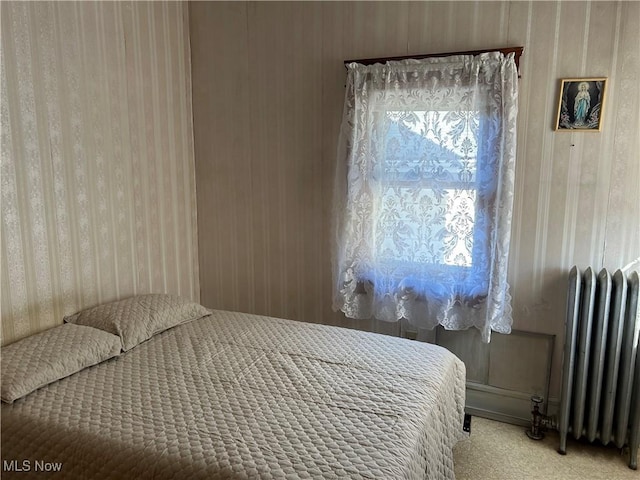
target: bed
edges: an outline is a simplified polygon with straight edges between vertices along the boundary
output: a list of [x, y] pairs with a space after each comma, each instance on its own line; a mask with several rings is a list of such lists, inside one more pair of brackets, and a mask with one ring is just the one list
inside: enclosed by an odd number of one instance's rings
[[[116, 340], [86, 366], [81, 362], [69, 367], [77, 372], [49, 383], [39, 377], [25, 392], [20, 392], [1, 405], [3, 478], [43, 478], [44, 473], [66, 479], [188, 478], [193, 479], [288, 478], [359, 478], [363, 479], [454, 478], [452, 448], [464, 436], [465, 365], [450, 352], [438, 346], [366, 332], [227, 311], [206, 311], [205, 315], [167, 327], [146, 327], [146, 333], [128, 344], [120, 328], [70, 322], [58, 328], [75, 326], [71, 336], [109, 332]], [[32, 358], [43, 348], [31, 346], [28, 360], [11, 360], [9, 348], [3, 348], [3, 401], [11, 379], [21, 379], [42, 360]], [[66, 344], [92, 345], [92, 341], [75, 339]]]

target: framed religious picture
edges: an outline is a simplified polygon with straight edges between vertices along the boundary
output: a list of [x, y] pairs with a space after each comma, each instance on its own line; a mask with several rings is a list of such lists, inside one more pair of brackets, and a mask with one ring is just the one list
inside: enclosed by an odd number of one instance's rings
[[601, 130], [607, 78], [569, 78], [561, 80], [560, 92], [557, 117], [555, 127], [555, 131], [584, 131], [597, 132]]

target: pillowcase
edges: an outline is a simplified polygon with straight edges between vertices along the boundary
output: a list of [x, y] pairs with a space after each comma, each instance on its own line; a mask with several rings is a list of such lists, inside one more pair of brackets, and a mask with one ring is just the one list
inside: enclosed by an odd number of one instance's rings
[[196, 303], [175, 295], [159, 294], [146, 294], [96, 306], [64, 318], [65, 322], [93, 327], [117, 335], [121, 338], [123, 351], [127, 351], [158, 333], [175, 326], [211, 314], [206, 308]]
[[120, 354], [121, 348], [120, 339], [115, 335], [89, 327], [69, 324], [65, 324], [28, 337], [1, 348], [1, 400], [7, 403], [11, 403], [41, 387]]

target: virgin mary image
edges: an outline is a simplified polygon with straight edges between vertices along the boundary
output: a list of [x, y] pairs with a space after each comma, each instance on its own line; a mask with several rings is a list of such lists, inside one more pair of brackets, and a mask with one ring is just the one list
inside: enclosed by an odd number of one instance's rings
[[604, 93], [605, 79], [575, 79], [575, 81], [563, 81], [561, 96], [556, 129], [565, 130], [593, 130], [598, 131], [600, 127], [602, 102]]
[[587, 82], [581, 82], [578, 87], [578, 92], [575, 97], [574, 104], [574, 126], [579, 127], [584, 125], [590, 106], [591, 102], [591, 98], [589, 92], [589, 86]]

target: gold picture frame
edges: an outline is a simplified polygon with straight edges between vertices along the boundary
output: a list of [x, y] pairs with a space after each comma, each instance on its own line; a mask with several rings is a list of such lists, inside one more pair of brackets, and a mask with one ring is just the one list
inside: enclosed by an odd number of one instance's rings
[[558, 108], [554, 131], [575, 132], [601, 132], [607, 81], [607, 77], [596, 77], [594, 78], [569, 78], [561, 79], [560, 92], [558, 102]]

